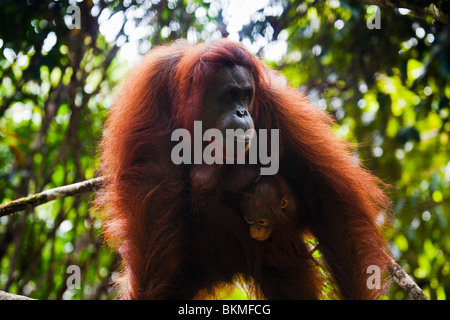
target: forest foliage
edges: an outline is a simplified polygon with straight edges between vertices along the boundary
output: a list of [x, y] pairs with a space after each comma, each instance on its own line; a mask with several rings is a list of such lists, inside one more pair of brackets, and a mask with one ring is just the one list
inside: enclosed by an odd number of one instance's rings
[[[93, 178], [98, 167], [98, 145], [106, 115], [123, 76], [152, 47], [183, 37], [192, 43], [226, 36], [241, 41], [271, 67], [283, 73], [292, 85], [307, 93], [316, 108], [327, 109], [334, 117], [336, 134], [359, 145], [359, 160], [390, 185], [389, 195], [394, 204], [393, 227], [388, 234], [394, 256], [431, 299], [450, 299], [450, 157], [449, 150], [450, 120], [450, 26], [433, 21], [432, 17], [404, 9], [379, 8], [379, 28], [369, 28], [367, 24], [378, 13], [375, 7], [348, 0], [269, 0], [265, 1], [123, 0], [54, 1], [50, 0], [2, 0], [0, 6], [0, 204], [41, 191]], [[115, 296], [111, 283], [119, 266], [116, 256], [102, 241], [101, 224], [91, 208], [94, 194], [85, 194], [48, 203], [16, 214], [0, 217], [0, 289], [40, 299], [110, 299]], [[81, 287], [69, 289], [67, 267], [77, 265], [81, 271]], [[70, 28], [74, 18], [67, 9], [71, 5], [80, 9], [80, 28]], [[404, 292], [393, 284], [387, 299], [406, 299]], [[232, 297], [243, 297], [238, 289]]]

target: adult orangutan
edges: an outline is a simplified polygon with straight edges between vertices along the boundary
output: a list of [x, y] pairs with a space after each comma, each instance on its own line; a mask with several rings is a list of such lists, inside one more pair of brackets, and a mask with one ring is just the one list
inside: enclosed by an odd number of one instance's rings
[[[323, 269], [318, 267], [305, 243], [305, 235], [316, 237], [319, 250], [334, 283], [335, 297], [346, 299], [376, 299], [384, 292], [386, 285], [373, 289], [367, 286], [368, 266], [378, 266], [382, 276], [389, 261], [386, 242], [380, 231], [390, 204], [380, 187], [382, 183], [358, 164], [348, 143], [336, 137], [330, 127], [332, 120], [328, 114], [311, 106], [300, 92], [289, 87], [284, 79], [267, 67], [240, 44], [224, 39], [191, 46], [182, 40], [152, 50], [125, 80], [110, 112], [101, 146], [101, 170], [107, 181], [96, 202], [104, 208], [106, 238], [124, 260], [119, 281], [121, 298], [138, 299], [191, 299], [217, 285], [230, 282], [237, 273], [256, 282], [257, 296], [269, 299], [317, 299], [321, 297]], [[208, 163], [204, 158], [208, 146], [221, 140], [201, 139], [200, 149], [193, 142], [196, 134], [206, 134], [210, 128], [224, 133], [228, 129], [243, 129], [240, 133], [219, 143], [245, 145], [244, 164]], [[259, 175], [269, 166], [266, 160], [249, 163], [249, 151], [256, 138], [250, 133], [252, 129], [257, 133], [263, 129], [279, 133], [279, 144], [268, 146], [268, 153], [278, 153], [274, 166], [280, 171], [272, 178]], [[249, 205], [251, 196], [265, 199], [268, 212], [263, 217], [272, 219], [274, 231], [265, 236], [256, 229], [250, 216], [256, 206]], [[180, 136], [172, 134], [178, 129], [193, 135], [192, 148], [179, 149]], [[209, 155], [226, 159], [235, 157], [226, 151], [222, 154], [215, 150]], [[273, 215], [270, 211], [272, 207], [284, 209]], [[174, 160], [174, 154], [187, 161]], [[201, 131], [195, 125], [201, 120]], [[204, 152], [197, 159], [195, 152]], [[194, 151], [193, 157], [184, 153]], [[292, 204], [287, 212], [284, 207]]]

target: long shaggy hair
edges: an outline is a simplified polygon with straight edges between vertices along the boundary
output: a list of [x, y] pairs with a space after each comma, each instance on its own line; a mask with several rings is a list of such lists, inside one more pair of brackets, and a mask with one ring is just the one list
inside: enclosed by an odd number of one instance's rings
[[[175, 166], [170, 159], [171, 134], [177, 127], [192, 130], [194, 121], [202, 119], [203, 98], [221, 67], [240, 65], [250, 70], [255, 80], [256, 86], [252, 116], [256, 129], [280, 129], [280, 174], [284, 176], [301, 204], [299, 215], [303, 230], [314, 235], [319, 241], [319, 249], [335, 282], [336, 296], [346, 299], [377, 299], [387, 288], [367, 289], [367, 267], [376, 264], [384, 275], [389, 259], [387, 245], [380, 229], [390, 204], [382, 189], [382, 182], [361, 166], [355, 158], [352, 145], [336, 137], [331, 128], [333, 121], [329, 114], [312, 106], [303, 94], [287, 85], [286, 81], [238, 43], [223, 39], [206, 44], [190, 45], [182, 40], [152, 49], [139, 65], [127, 76], [109, 113], [101, 146], [101, 173], [106, 179], [103, 189], [99, 192], [96, 202], [103, 210], [105, 239], [122, 256], [121, 287], [120, 297], [134, 299], [192, 298], [197, 292], [231, 279], [230, 275], [241, 273], [253, 277], [264, 295], [269, 298], [314, 298], [319, 296], [321, 290], [313, 264], [309, 262], [308, 253], [300, 235], [297, 243], [270, 242], [258, 244], [260, 248], [250, 252], [244, 248], [256, 248], [240, 232], [246, 232], [245, 224], [238, 213], [221, 215], [213, 211], [205, 221], [192, 205], [192, 199], [197, 195], [206, 202], [204, 195], [221, 186], [221, 175], [217, 175], [207, 187], [190, 182], [190, 165]], [[231, 259], [227, 265], [211, 271], [209, 251], [221, 255], [221, 246], [235, 246], [229, 250]], [[266, 279], [268, 265], [280, 271], [279, 279]], [[293, 262], [290, 247], [299, 246], [300, 258]], [[243, 262], [239, 260], [243, 251], [248, 255]], [[199, 256], [208, 261], [192, 261]], [[285, 285], [283, 290], [276, 286], [278, 282]], [[199, 277], [200, 269], [204, 274], [204, 278]], [[205, 238], [200, 241], [196, 240], [200, 235]], [[226, 238], [229, 243], [219, 243]], [[214, 210], [214, 202], [209, 205]]]

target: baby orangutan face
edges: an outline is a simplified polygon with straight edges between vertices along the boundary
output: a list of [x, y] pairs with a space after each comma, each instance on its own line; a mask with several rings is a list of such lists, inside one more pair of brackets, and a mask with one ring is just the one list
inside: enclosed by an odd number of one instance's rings
[[290, 190], [286, 183], [279, 177], [269, 176], [265, 176], [249, 188], [249, 192], [241, 199], [240, 207], [244, 220], [250, 225], [250, 236], [254, 239], [260, 241], [267, 240], [273, 232], [274, 228], [280, 221], [276, 217], [293, 217], [296, 209], [294, 198], [292, 198]]

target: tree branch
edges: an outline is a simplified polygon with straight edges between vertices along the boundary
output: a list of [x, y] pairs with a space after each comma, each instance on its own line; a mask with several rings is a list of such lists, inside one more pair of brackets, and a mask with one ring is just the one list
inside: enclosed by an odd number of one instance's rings
[[35, 207], [53, 200], [75, 195], [90, 191], [96, 190], [102, 184], [104, 177], [100, 177], [65, 186], [47, 190], [37, 194], [22, 198], [0, 205], [0, 217], [11, 214], [16, 212]]
[[31, 298], [25, 296], [12, 294], [7, 292], [3, 291], [0, 290], [0, 300], [36, 300]]
[[375, 5], [380, 7], [399, 8], [406, 8], [414, 12], [429, 15], [433, 17], [436, 20], [444, 24], [450, 24], [450, 5], [448, 1], [444, 0], [422, 1], [424, 0], [355, 0], [361, 3], [369, 5]]
[[429, 298], [422, 290], [414, 281], [405, 271], [404, 269], [393, 260], [391, 260], [391, 265], [388, 266], [388, 270], [392, 279], [406, 292], [411, 299], [416, 300], [429, 300]]

